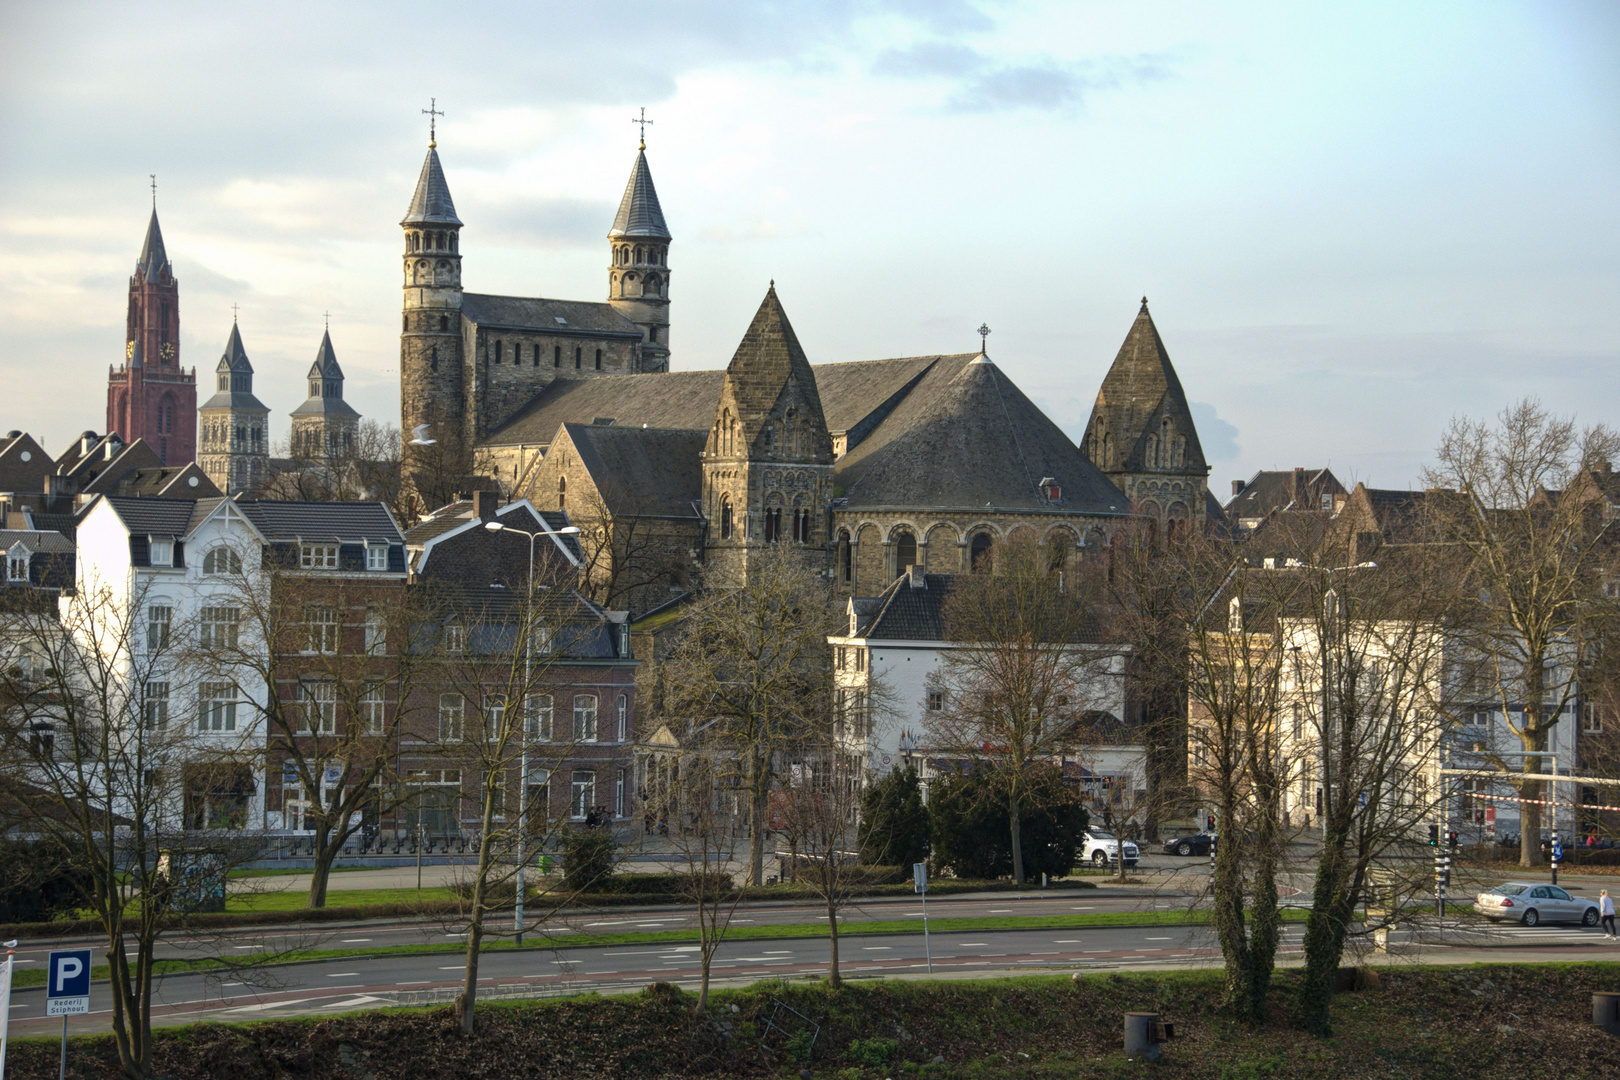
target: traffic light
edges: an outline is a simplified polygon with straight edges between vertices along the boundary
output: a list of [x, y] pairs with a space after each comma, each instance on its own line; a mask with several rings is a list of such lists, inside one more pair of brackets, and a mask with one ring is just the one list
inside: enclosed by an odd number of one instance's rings
[[1428, 842], [1429, 846], [1438, 846], [1439, 832], [1439, 826], [1436, 824], [1428, 824], [1428, 833], [1429, 837]]
[[1448, 846], [1454, 850], [1458, 848], [1459, 844], [1459, 833], [1455, 831], [1448, 832]]
[[1214, 832], [1216, 825], [1216, 816], [1212, 814], [1207, 817], [1207, 831]]

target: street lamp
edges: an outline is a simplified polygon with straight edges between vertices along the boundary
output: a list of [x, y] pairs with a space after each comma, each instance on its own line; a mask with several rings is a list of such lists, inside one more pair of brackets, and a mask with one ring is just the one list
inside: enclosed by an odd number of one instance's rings
[[[515, 944], [521, 945], [523, 940], [525, 873], [527, 859], [528, 759], [527, 755], [528, 731], [527, 699], [530, 690], [532, 646], [531, 640], [525, 642], [525, 673], [521, 749], [519, 805], [519, 842], [520, 856], [516, 879], [515, 900]], [[532, 623], [532, 603], [534, 588], [535, 539], [539, 536], [577, 535], [582, 530], [572, 525], [559, 530], [536, 530], [516, 529], [497, 520], [485, 522], [484, 528], [493, 532], [518, 531], [528, 536], [529, 550], [529, 618]], [[528, 631], [532, 635], [532, 624]]]

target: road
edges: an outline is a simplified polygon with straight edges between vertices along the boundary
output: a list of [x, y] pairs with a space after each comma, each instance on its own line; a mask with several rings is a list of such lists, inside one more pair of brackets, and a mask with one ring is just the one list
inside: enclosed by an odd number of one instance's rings
[[[926, 976], [931, 952], [934, 976], [959, 978], [1018, 972], [1193, 967], [1219, 963], [1219, 950], [1207, 926], [1059, 929], [997, 929], [931, 934], [927, 945], [919, 932], [841, 938], [841, 968], [847, 978]], [[458, 953], [435, 953], [347, 958], [259, 969], [253, 977], [174, 975], [161, 978], [153, 1011], [155, 1024], [168, 1025], [201, 1020], [229, 1021], [324, 1014], [369, 1007], [436, 1003], [448, 1000], [461, 985], [463, 966]], [[480, 991], [486, 997], [629, 991], [659, 979], [694, 987], [700, 971], [696, 944], [571, 947], [560, 941], [548, 947], [487, 953], [481, 958]], [[1620, 946], [1593, 928], [1504, 926], [1396, 936], [1390, 961], [1437, 963], [1609, 960], [1620, 956]], [[712, 971], [716, 984], [749, 982], [768, 977], [823, 977], [830, 943], [820, 938], [734, 940], [721, 946]], [[45, 1017], [43, 989], [14, 991], [10, 1030], [18, 1036], [60, 1032], [60, 1020]], [[94, 984], [89, 1015], [70, 1020], [69, 1031], [88, 1034], [107, 1030], [109, 1001], [106, 984]], [[1285, 926], [1279, 960], [1284, 965], [1298, 960], [1303, 927]]]

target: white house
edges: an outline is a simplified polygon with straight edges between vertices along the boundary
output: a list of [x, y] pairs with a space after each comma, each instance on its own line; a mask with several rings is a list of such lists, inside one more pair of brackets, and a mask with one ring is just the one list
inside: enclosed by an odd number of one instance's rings
[[[935, 681], [950, 651], [963, 646], [946, 639], [944, 606], [954, 575], [927, 574], [911, 567], [878, 597], [854, 597], [848, 602], [849, 633], [828, 638], [833, 651], [835, 689], [843, 749], [865, 764], [867, 776], [885, 776], [895, 765], [913, 764], [926, 783], [935, 773], [930, 732], [946, 702]], [[1081, 645], [1074, 648], [1095, 649], [1094, 678], [1078, 707], [1093, 737], [1082, 740], [1059, 762], [1070, 777], [1092, 786], [1095, 795], [1107, 789], [1116, 798], [1133, 796], [1145, 788], [1146, 760], [1142, 742], [1131, 736], [1126, 713], [1125, 654], [1120, 648]]]

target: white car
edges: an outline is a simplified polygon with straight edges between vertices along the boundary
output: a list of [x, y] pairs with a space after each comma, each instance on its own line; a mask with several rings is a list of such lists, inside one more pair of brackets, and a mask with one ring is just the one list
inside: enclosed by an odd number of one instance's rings
[[[1098, 867], [1104, 867], [1120, 859], [1121, 841], [1106, 830], [1098, 829], [1090, 829], [1084, 836], [1082, 858], [1088, 860]], [[1136, 844], [1126, 841], [1124, 845], [1124, 862], [1126, 867], [1134, 867], [1137, 863], [1140, 855]]]
[[1577, 922], [1585, 926], [1595, 926], [1599, 921], [1599, 906], [1596, 901], [1575, 897], [1559, 886], [1542, 883], [1508, 882], [1476, 895], [1475, 913], [1493, 921], [1514, 920], [1526, 926], [1535, 926], [1544, 922]]

